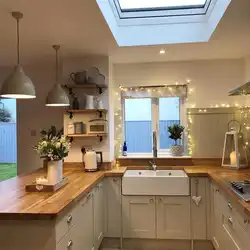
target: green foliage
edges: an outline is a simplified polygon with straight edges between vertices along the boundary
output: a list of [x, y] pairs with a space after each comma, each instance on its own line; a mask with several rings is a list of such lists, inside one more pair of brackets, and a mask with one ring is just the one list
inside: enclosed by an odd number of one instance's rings
[[53, 161], [61, 160], [68, 156], [68, 154], [70, 147], [70, 143], [69, 138], [63, 135], [63, 130], [57, 130], [55, 126], [51, 126], [51, 127], [48, 131], [44, 130], [41, 131], [41, 137], [38, 143], [34, 148], [40, 156], [42, 158]]
[[173, 124], [175, 125], [172, 125], [168, 127], [168, 131], [170, 135], [169, 134], [169, 138], [174, 140], [175, 142], [175, 144], [177, 144], [177, 140], [182, 138], [182, 135], [185, 128], [183, 128], [185, 127], [178, 124]]
[[12, 119], [11, 114], [7, 109], [3, 108], [4, 109], [0, 109], [0, 122], [6, 122], [6, 123], [11, 121]]
[[15, 163], [0, 163], [0, 182], [11, 178], [16, 176], [17, 174], [17, 168]]

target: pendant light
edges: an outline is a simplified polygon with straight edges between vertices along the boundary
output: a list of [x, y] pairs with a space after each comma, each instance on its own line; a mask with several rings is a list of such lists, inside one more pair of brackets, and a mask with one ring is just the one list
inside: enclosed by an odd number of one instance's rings
[[19, 12], [12, 12], [12, 17], [16, 19], [17, 23], [17, 64], [10, 75], [6, 79], [3, 84], [0, 92], [0, 96], [5, 98], [22, 99], [31, 99], [36, 98], [35, 88], [31, 80], [24, 72], [20, 64], [20, 48], [19, 43], [20, 45], [19, 25], [19, 21], [23, 18], [23, 14]]
[[66, 92], [63, 88], [59, 83], [59, 78], [58, 59], [58, 54], [60, 47], [59, 45], [54, 45], [52, 46], [56, 52], [56, 82], [55, 84], [48, 94], [47, 98], [46, 99], [46, 106], [55, 107], [69, 106], [70, 104], [69, 98]]

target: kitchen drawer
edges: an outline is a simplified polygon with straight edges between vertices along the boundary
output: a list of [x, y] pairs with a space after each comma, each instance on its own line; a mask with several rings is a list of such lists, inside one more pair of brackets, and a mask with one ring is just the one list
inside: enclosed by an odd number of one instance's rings
[[56, 246], [56, 250], [69, 250], [71, 244], [69, 235], [67, 232], [67, 234], [63, 236], [59, 242], [58, 242]]
[[249, 238], [250, 236], [250, 217], [242, 210], [244, 209], [237, 208], [235, 213], [235, 217], [238, 222], [245, 231], [249, 233]]
[[56, 220], [55, 231], [56, 242], [59, 242], [62, 237], [71, 229], [73, 225], [75, 225], [79, 218], [78, 211], [78, 206], [76, 203], [75, 206], [71, 208], [71, 209], [67, 211], [61, 216]]
[[243, 250], [245, 249], [241, 248], [232, 236], [230, 232], [226, 226], [224, 225], [223, 224], [222, 231], [222, 238], [223, 246], [222, 248], [226, 250]]

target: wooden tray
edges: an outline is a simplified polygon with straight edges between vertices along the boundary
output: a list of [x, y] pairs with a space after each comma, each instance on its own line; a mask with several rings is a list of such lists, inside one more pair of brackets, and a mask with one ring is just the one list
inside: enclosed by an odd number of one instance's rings
[[68, 183], [68, 179], [69, 178], [65, 177], [58, 183], [53, 185], [45, 184], [37, 184], [36, 181], [32, 182], [32, 183], [25, 186], [26, 193], [27, 192], [54, 192], [56, 191], [67, 184]]

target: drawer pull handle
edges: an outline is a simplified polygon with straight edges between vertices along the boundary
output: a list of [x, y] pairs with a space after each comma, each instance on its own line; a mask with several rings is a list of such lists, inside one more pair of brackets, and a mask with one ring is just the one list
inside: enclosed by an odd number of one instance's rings
[[230, 216], [228, 219], [228, 221], [232, 226], [233, 224], [233, 220]]
[[90, 192], [87, 196], [87, 200], [89, 200], [91, 198], [92, 194]]
[[72, 220], [72, 215], [69, 215], [67, 219], [67, 223], [70, 223]]
[[155, 202], [154, 201], [154, 199], [152, 198], [148, 201], [151, 203]]
[[221, 191], [218, 189], [216, 189], [216, 192], [219, 193]]
[[69, 248], [73, 245], [73, 241], [71, 240], [69, 240], [67, 246], [67, 248]]
[[230, 202], [228, 202], [228, 207], [231, 211], [233, 208]]

